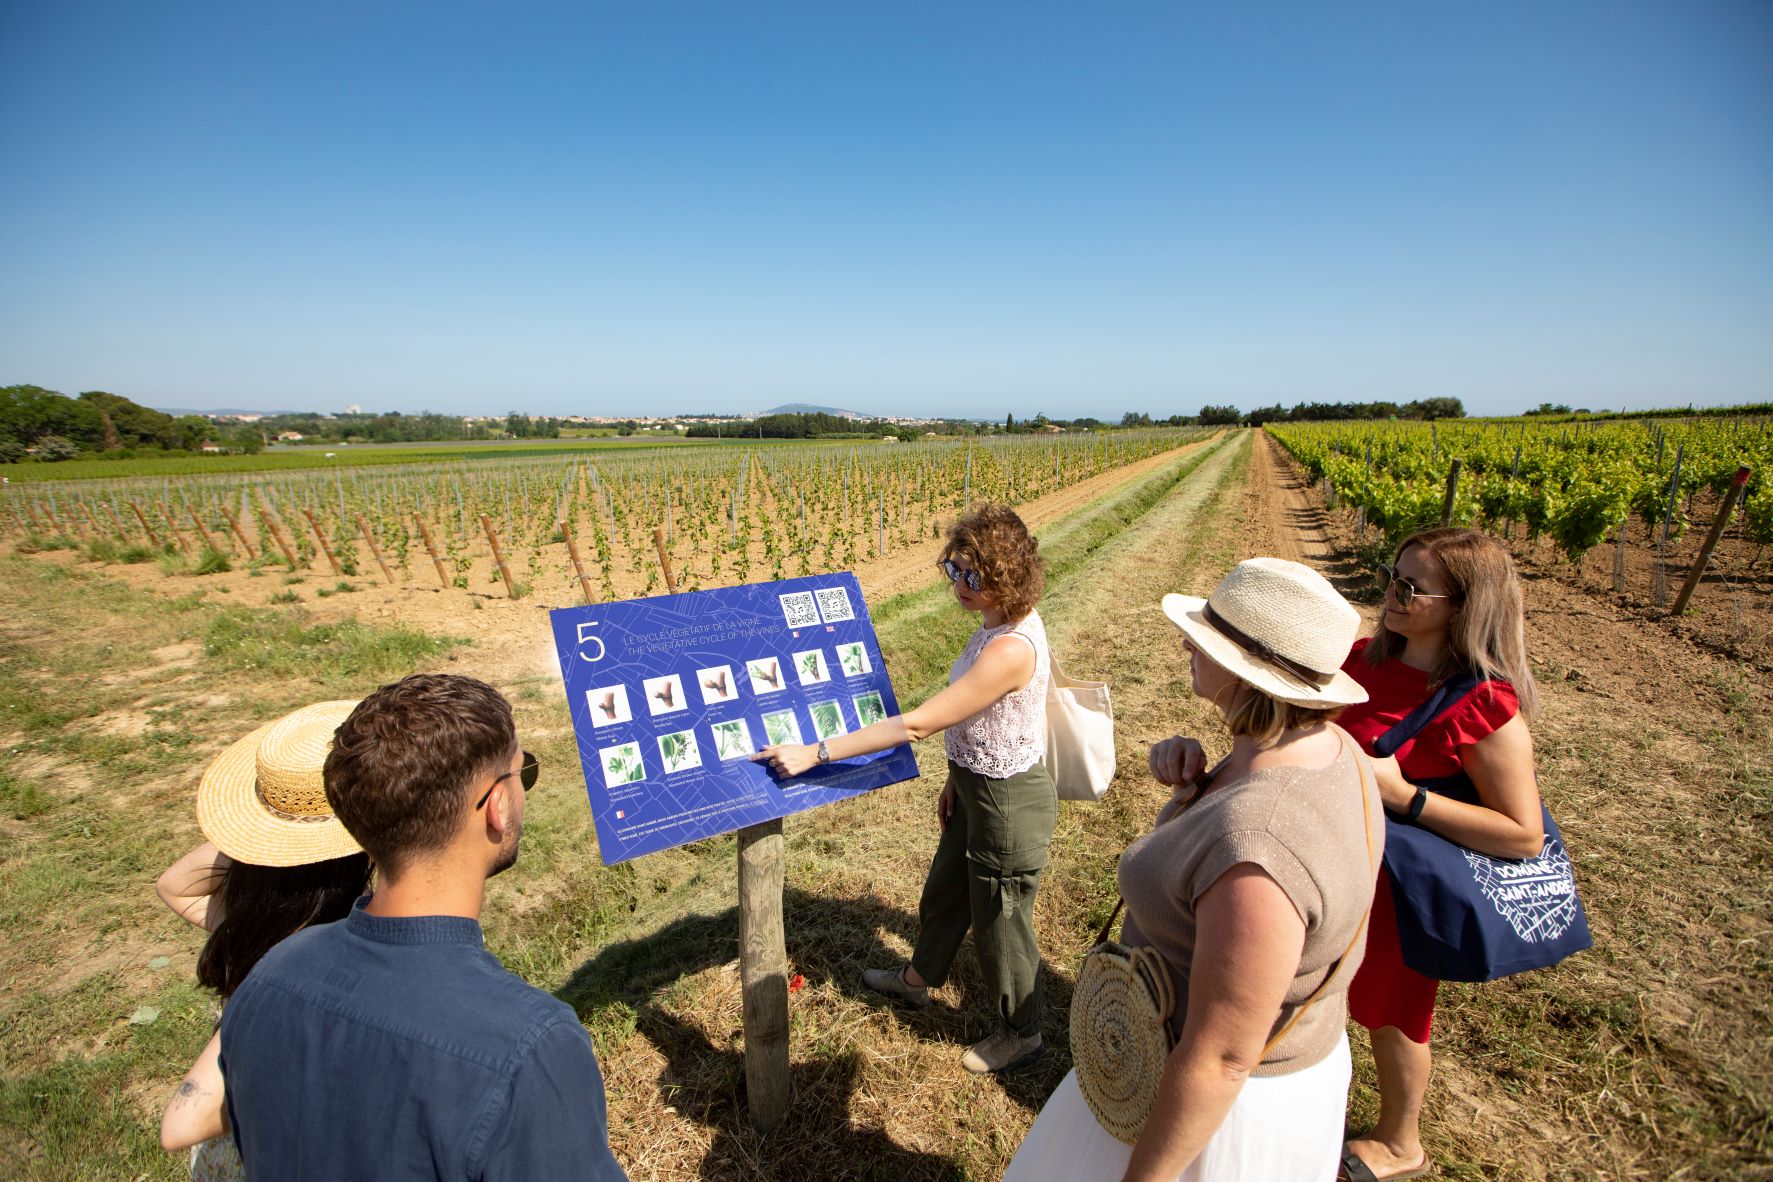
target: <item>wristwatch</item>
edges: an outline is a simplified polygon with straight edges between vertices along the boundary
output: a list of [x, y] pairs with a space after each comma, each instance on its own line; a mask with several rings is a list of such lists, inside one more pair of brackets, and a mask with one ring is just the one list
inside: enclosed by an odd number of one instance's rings
[[[822, 740], [817, 744], [817, 762], [821, 764], [828, 763], [831, 758], [826, 741]], [[1413, 806], [1419, 812], [1420, 806]]]
[[1428, 790], [1421, 786], [1416, 786], [1415, 794], [1407, 807], [1405, 814], [1406, 819], [1412, 822], [1417, 821], [1423, 811], [1429, 795]]

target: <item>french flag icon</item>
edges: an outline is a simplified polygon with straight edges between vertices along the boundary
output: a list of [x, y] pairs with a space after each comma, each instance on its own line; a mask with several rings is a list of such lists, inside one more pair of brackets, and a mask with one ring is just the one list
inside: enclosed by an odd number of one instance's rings
[[615, 814], [617, 819], [623, 819], [625, 816], [625, 812], [622, 810], [617, 810]]

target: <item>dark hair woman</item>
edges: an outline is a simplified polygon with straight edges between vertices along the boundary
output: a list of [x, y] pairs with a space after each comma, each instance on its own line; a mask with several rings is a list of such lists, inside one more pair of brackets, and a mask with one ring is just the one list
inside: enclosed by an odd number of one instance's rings
[[1043, 566], [1036, 541], [1011, 508], [987, 504], [967, 513], [951, 528], [939, 562], [962, 609], [980, 614], [981, 622], [951, 669], [949, 686], [907, 713], [813, 745], [784, 744], [756, 754], [780, 776], [794, 776], [825, 760], [851, 758], [944, 732], [949, 773], [936, 805], [941, 834], [920, 902], [920, 932], [910, 962], [863, 972], [866, 987], [917, 1007], [929, 1004], [929, 988], [941, 986], [970, 927], [989, 994], [996, 998], [997, 1028], [963, 1055], [962, 1064], [969, 1072], [1001, 1072], [1021, 1066], [1043, 1054], [1040, 960], [1033, 924], [1033, 903], [1057, 816], [1056, 788], [1041, 761], [1045, 748], [1045, 696], [1051, 673], [1045, 628], [1035, 608], [1043, 587]]
[[[269, 949], [303, 927], [342, 919], [369, 884], [371, 864], [327, 808], [320, 772], [333, 730], [357, 703], [331, 702], [305, 708], [255, 731], [230, 747], [205, 773], [198, 794], [199, 824], [208, 839], [182, 857], [156, 881], [157, 894], [174, 912], [210, 933], [197, 962], [198, 981], [227, 999]], [[193, 1149], [190, 1166], [193, 1182], [221, 1182], [242, 1177], [239, 1154], [227, 1129], [216, 1033], [194, 1063], [164, 1113], [160, 1138], [166, 1150]]]

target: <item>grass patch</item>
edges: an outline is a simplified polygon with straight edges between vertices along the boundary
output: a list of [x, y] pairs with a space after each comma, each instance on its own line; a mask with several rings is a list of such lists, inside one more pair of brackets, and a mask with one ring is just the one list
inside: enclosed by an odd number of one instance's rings
[[413, 671], [420, 664], [463, 642], [403, 628], [370, 627], [354, 620], [308, 626], [296, 619], [240, 608], [219, 609], [207, 623], [202, 634], [205, 656], [220, 668], [253, 672], [268, 676], [302, 675], [329, 687], [389, 681]]

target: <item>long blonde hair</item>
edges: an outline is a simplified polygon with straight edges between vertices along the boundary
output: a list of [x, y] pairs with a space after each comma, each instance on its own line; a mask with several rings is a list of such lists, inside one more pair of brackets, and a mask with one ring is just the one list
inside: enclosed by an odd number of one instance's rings
[[[1394, 565], [1409, 548], [1420, 546], [1435, 556], [1450, 577], [1456, 607], [1448, 626], [1449, 649], [1440, 666], [1430, 673], [1437, 686], [1461, 670], [1468, 670], [1480, 679], [1509, 682], [1518, 698], [1522, 715], [1531, 719], [1538, 711], [1537, 688], [1526, 656], [1523, 601], [1519, 579], [1508, 551], [1495, 539], [1477, 529], [1441, 527], [1421, 531], [1403, 540], [1393, 559]], [[1365, 650], [1366, 661], [1375, 666], [1402, 654], [1406, 639], [1386, 628], [1382, 616], [1378, 631]]]

